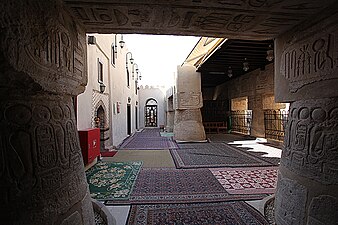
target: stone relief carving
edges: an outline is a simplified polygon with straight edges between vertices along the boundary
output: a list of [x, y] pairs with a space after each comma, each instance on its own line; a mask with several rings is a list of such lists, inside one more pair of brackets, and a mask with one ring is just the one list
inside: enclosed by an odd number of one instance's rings
[[310, 38], [299, 44], [287, 48], [282, 55], [280, 71], [281, 73], [289, 83], [289, 90], [292, 92], [296, 92], [304, 86], [316, 82], [333, 79], [337, 79], [338, 69], [338, 59], [337, 61], [338, 53], [337, 49], [338, 41], [338, 31], [327, 33], [319, 37]]
[[289, 119], [286, 128], [285, 147], [282, 153], [282, 164], [299, 175], [314, 179], [325, 184], [338, 184], [338, 171], [337, 154], [338, 148], [337, 144], [338, 138], [338, 105], [336, 99], [321, 99], [320, 101], [312, 100], [293, 103], [291, 106]]
[[[236, 1], [226, 0], [222, 0], [210, 2], [190, 1], [179, 1], [176, 6], [170, 5], [164, 1], [148, 1], [147, 4], [136, 4], [133, 2], [123, 1], [105, 2], [105, 5], [100, 5], [96, 2], [87, 2], [83, 4], [77, 1], [65, 2], [72, 11], [76, 18], [82, 22], [88, 31], [94, 32], [103, 31], [112, 31], [117, 29], [128, 30], [134, 30], [138, 28], [147, 33], [155, 33], [155, 29], [162, 28], [156, 32], [162, 31], [167, 34], [169, 29], [172, 34], [189, 34], [198, 32], [199, 35], [204, 35], [213, 30], [213, 35], [222, 34], [226, 34], [229, 38], [243, 34], [258, 37], [267, 35], [274, 36], [298, 23], [304, 18], [322, 9], [324, 4], [320, 4], [316, 2], [309, 2], [295, 3], [292, 1], [278, 0], [274, 1], [260, 0]], [[256, 14], [257, 10], [264, 10], [270, 13], [264, 13]], [[333, 3], [333, 0], [325, 0], [326, 4]]]
[[41, 70], [50, 72], [52, 70], [59, 73], [58, 76], [64, 76], [73, 79], [81, 81], [84, 75], [85, 68], [84, 67], [84, 52], [85, 44], [76, 39], [71, 38], [71, 34], [60, 24], [56, 28], [50, 29], [45, 32], [41, 32], [41, 30], [35, 30], [35, 33], [32, 34], [30, 42], [25, 47], [26, 53]]
[[202, 94], [201, 92], [180, 92], [175, 94], [174, 102], [175, 104], [175, 109], [198, 109], [202, 107], [203, 107], [203, 103]]
[[[63, 98], [47, 96], [34, 100], [14, 100], [1, 101], [0, 114], [4, 116], [0, 120], [0, 188], [2, 191], [2, 204], [1, 209], [5, 210], [6, 206], [17, 207], [26, 209], [27, 216], [26, 220], [35, 224], [41, 220], [45, 223], [49, 223], [49, 219], [56, 215], [65, 213], [78, 202], [80, 201], [87, 192], [87, 186], [83, 171], [83, 165], [77, 133], [74, 123], [74, 115], [73, 108], [70, 97]], [[43, 209], [43, 214], [34, 211], [34, 208]]]
[[337, 224], [338, 222], [338, 215], [336, 211], [338, 207], [338, 200], [336, 197], [328, 195], [321, 195], [312, 199], [309, 208], [308, 217], [308, 221], [307, 225], [328, 224]]
[[307, 188], [293, 180], [285, 178], [279, 172], [278, 176], [278, 180], [277, 184], [278, 184], [276, 196], [275, 209], [276, 214], [275, 215], [276, 223], [282, 225], [291, 225], [289, 224], [299, 225], [303, 224], [302, 221], [304, 221], [305, 215], [305, 211], [307, 191]]
[[188, 110], [176, 110], [175, 113], [175, 119], [174, 123], [177, 124], [181, 122], [193, 120], [201, 123], [202, 122], [202, 118], [201, 113], [199, 109], [190, 109]]
[[[56, 93], [64, 93], [76, 95], [80, 93], [87, 81], [86, 72], [86, 53], [85, 34], [83, 30], [75, 24], [71, 17], [62, 7], [58, 2], [40, 2], [28, 3], [23, 1], [12, 3], [8, 2], [0, 7], [5, 13], [0, 15], [0, 23], [3, 30], [0, 40], [0, 47], [5, 56], [8, 57], [8, 62], [13, 69], [20, 72], [23, 77], [15, 76], [6, 79], [14, 83], [13, 80], [20, 80], [32, 78], [31, 82], [35, 83], [36, 87], [40, 86], [44, 89]], [[19, 7], [24, 12], [15, 13]], [[70, 85], [72, 88], [66, 87]]]

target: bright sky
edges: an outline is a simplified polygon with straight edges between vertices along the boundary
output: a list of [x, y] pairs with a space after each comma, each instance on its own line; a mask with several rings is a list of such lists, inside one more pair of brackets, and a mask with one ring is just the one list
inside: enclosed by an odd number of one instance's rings
[[174, 84], [174, 74], [177, 70], [177, 65], [181, 65], [196, 44], [199, 39], [199, 37], [157, 35], [148, 35], [131, 34], [127, 35], [123, 35], [123, 39], [126, 43], [126, 47], [132, 52], [132, 55], [141, 73], [142, 79], [139, 85], [164, 85], [168, 87]]

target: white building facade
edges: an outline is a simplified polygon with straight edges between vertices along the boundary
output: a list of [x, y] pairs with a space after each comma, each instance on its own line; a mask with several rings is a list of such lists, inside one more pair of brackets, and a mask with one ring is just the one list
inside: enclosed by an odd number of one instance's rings
[[139, 128], [139, 114], [138, 71], [138, 66], [134, 61], [132, 54], [124, 45], [123, 36], [120, 34], [89, 34], [87, 37], [87, 55], [88, 81], [85, 92], [79, 95], [77, 99], [77, 124], [79, 131], [90, 128], [99, 127], [101, 135], [101, 151], [107, 150], [119, 145], [123, 140], [134, 132]]

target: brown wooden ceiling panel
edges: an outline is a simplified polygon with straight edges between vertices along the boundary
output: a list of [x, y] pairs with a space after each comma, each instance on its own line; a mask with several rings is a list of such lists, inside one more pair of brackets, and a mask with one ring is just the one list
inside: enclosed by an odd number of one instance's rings
[[[201, 72], [202, 76], [202, 87], [209, 87], [216, 86], [227, 81], [232, 78], [237, 77], [254, 70], [259, 68], [263, 68], [271, 62], [266, 59], [267, 54], [267, 50], [273, 48], [273, 41], [271, 40], [260, 41], [250, 40], [240, 40], [232, 39], [226, 41], [222, 46], [199, 67], [197, 71]], [[243, 67], [243, 63], [246, 59], [249, 64], [249, 70], [244, 72]], [[232, 73], [232, 77], [229, 79], [228, 74], [229, 67], [231, 67]]]

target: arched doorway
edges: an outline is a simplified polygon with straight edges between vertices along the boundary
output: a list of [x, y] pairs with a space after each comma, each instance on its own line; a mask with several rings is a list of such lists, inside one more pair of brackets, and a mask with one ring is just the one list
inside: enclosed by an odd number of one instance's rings
[[156, 100], [151, 98], [146, 101], [145, 110], [145, 127], [157, 127], [157, 102]]
[[95, 127], [100, 128], [100, 151], [105, 151], [105, 141], [109, 139], [109, 136], [104, 134], [106, 133], [105, 132], [109, 130], [109, 126], [106, 123], [105, 109], [104, 108], [101, 104], [97, 109], [95, 113], [94, 124], [95, 122]]

